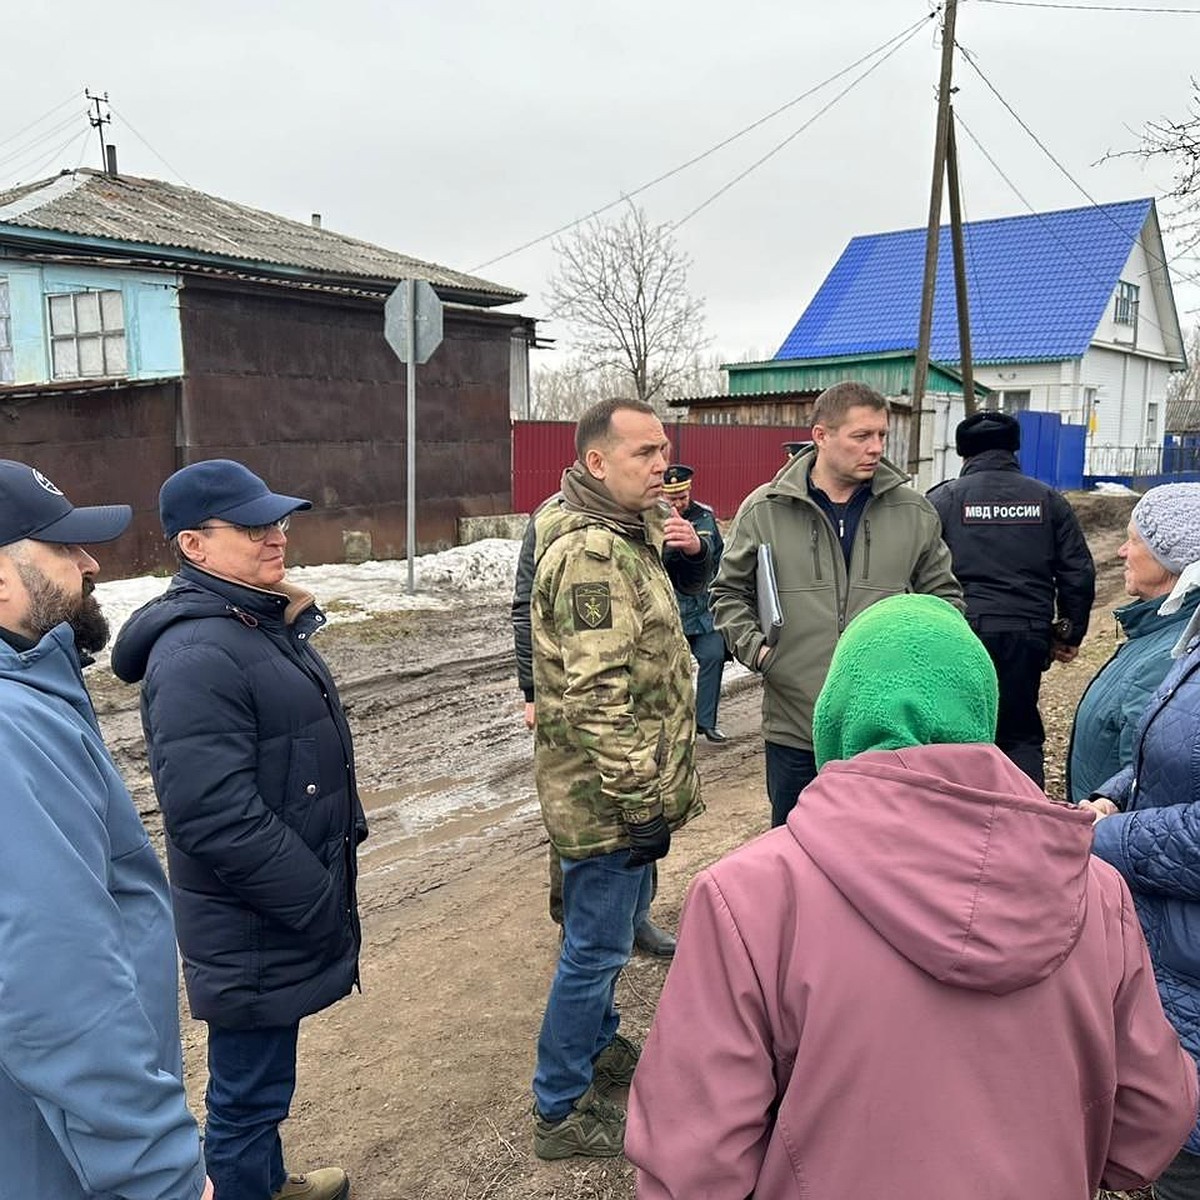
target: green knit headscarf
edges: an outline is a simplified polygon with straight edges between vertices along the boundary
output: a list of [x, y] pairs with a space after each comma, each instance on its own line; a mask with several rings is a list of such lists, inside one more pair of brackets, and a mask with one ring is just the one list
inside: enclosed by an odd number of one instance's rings
[[851, 621], [838, 643], [814, 712], [813, 734], [816, 764], [848, 759], [864, 751], [950, 743], [991, 743], [995, 738], [998, 703], [997, 677], [990, 657], [961, 614], [945, 600], [929, 595], [907, 594], [890, 597], [870, 606]]

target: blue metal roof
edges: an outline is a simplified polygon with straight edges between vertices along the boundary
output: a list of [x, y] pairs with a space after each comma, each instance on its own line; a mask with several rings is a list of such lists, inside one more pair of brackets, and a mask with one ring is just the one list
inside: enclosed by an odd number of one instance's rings
[[[1148, 199], [964, 224], [973, 359], [980, 363], [1067, 359], [1081, 356], [1089, 345], [1153, 203]], [[924, 228], [855, 237], [849, 244], [774, 358], [799, 359], [916, 348], [926, 237]], [[931, 359], [953, 364], [960, 360], [949, 226], [940, 232]]]

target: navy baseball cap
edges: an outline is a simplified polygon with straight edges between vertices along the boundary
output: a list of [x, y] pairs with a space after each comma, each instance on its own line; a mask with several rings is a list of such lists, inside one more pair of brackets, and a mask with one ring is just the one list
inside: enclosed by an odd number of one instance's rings
[[58, 544], [93, 544], [111, 541], [123, 533], [132, 519], [132, 508], [127, 505], [74, 507], [60, 489], [39, 471], [24, 463], [0, 459], [0, 547], [26, 539]]
[[271, 492], [264, 481], [239, 462], [225, 458], [198, 462], [182, 468], [167, 479], [160, 490], [159, 499], [160, 518], [165, 535], [171, 539], [184, 529], [195, 529], [209, 519], [216, 518], [232, 524], [247, 527], [269, 525], [296, 511], [311, 509], [312, 503], [305, 499]]

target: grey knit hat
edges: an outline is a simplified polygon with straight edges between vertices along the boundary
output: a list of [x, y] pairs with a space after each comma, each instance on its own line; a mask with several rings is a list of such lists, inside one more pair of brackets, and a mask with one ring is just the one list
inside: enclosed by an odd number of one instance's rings
[[1186, 567], [1200, 559], [1200, 483], [1172, 483], [1155, 487], [1146, 492], [1133, 509], [1132, 521], [1138, 533], [1159, 563], [1173, 575], [1180, 575]]

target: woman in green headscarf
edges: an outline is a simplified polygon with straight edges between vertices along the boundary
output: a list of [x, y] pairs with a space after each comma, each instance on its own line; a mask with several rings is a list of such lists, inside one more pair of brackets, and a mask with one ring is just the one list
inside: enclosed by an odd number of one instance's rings
[[675, 959], [634, 1079], [625, 1140], [626, 1156], [639, 1167], [638, 1200], [755, 1196], [756, 1200], [797, 1200], [801, 1197], [1053, 1196], [1058, 1200], [1086, 1200], [1102, 1185], [1119, 1191], [1149, 1181], [1176, 1152], [1195, 1119], [1196, 1071], [1164, 1018], [1129, 893], [1117, 875], [1091, 857], [1091, 813], [1051, 802], [994, 744], [998, 685], [989, 655], [955, 608], [929, 595], [884, 598], [854, 619], [840, 640], [815, 710], [814, 745], [820, 769], [785, 824], [699, 874], [688, 896]]

